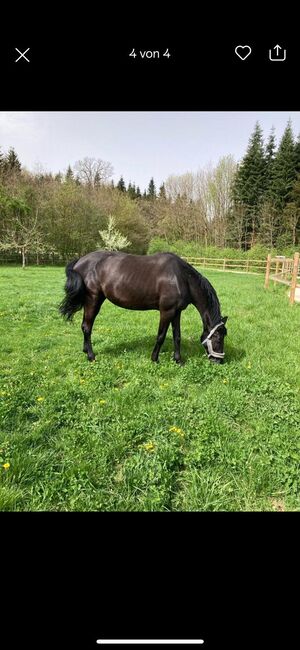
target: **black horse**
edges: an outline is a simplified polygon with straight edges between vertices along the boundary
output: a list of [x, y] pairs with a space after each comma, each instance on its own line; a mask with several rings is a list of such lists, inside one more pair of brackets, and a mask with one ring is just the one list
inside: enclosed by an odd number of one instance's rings
[[205, 347], [210, 360], [219, 363], [223, 363], [224, 353], [224, 337], [227, 333], [225, 325], [227, 318], [221, 316], [220, 305], [216, 292], [208, 280], [182, 259], [173, 253], [160, 253], [142, 256], [110, 251], [96, 251], [88, 254], [68, 264], [66, 268], [67, 281], [65, 287], [66, 295], [60, 306], [60, 313], [70, 320], [75, 312], [84, 307], [82, 327], [84, 338], [83, 350], [92, 362], [95, 358], [91, 341], [91, 334], [94, 321], [105, 299], [120, 307], [135, 310], [160, 310], [160, 319], [157, 339], [151, 357], [157, 363], [160, 350], [166, 336], [169, 325], [172, 324], [174, 344], [174, 360], [181, 364], [180, 345], [180, 322], [181, 312], [190, 304], [195, 305], [201, 316], [204, 328], [200, 341]]

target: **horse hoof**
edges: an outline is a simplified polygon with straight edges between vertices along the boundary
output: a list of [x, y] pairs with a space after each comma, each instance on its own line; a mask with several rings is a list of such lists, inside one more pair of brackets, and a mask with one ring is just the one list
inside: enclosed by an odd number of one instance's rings
[[96, 360], [94, 355], [93, 357], [88, 356], [88, 360], [91, 362], [94, 362]]
[[173, 361], [177, 362], [175, 363], [182, 366], [183, 364], [184, 366], [184, 361], [181, 359], [177, 359], [174, 357], [173, 356]]

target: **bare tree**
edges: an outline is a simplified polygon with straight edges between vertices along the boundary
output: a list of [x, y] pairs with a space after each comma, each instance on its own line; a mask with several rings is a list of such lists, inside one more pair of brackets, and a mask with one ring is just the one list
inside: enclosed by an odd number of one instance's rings
[[5, 231], [0, 241], [0, 249], [5, 251], [12, 250], [19, 252], [22, 257], [22, 267], [25, 268], [26, 262], [26, 257], [29, 252], [36, 253], [37, 255], [49, 252], [55, 253], [55, 247], [48, 244], [38, 222], [38, 209], [33, 216], [29, 207], [23, 201], [15, 199], [6, 199], [5, 204], [6, 218]]
[[25, 222], [22, 219], [21, 215], [15, 215], [7, 224], [5, 236], [0, 242], [0, 249], [5, 251], [12, 250], [16, 251], [22, 255], [22, 267], [25, 268], [26, 264], [26, 258], [28, 253], [37, 253], [37, 262], [40, 255], [46, 253], [56, 253], [55, 247], [48, 244], [47, 243], [39, 227], [37, 215], [30, 221]]
[[299, 223], [300, 219], [300, 209], [295, 202], [291, 202], [286, 205], [283, 214], [283, 219], [285, 230], [289, 233], [291, 237], [292, 245], [295, 246], [297, 238], [297, 227]]
[[74, 171], [75, 171], [80, 182], [89, 186], [92, 187], [107, 183], [111, 177], [113, 173], [113, 166], [108, 162], [98, 159], [87, 157], [76, 162], [74, 166]]

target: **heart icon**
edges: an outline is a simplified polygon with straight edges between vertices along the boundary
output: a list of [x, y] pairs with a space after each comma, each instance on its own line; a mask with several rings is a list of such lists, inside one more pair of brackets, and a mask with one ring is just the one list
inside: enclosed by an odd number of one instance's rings
[[235, 48], [235, 52], [240, 59], [243, 60], [244, 60], [251, 54], [252, 50], [250, 46], [246, 45], [242, 46], [243, 45], [240, 45]]

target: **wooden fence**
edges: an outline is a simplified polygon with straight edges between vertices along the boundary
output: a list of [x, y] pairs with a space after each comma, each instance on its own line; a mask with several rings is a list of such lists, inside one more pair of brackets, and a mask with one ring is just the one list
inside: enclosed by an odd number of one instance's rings
[[270, 253], [267, 258], [265, 281], [265, 288], [268, 288], [270, 279], [271, 281], [281, 283], [290, 286], [290, 303], [293, 304], [295, 300], [296, 287], [300, 287], [300, 283], [298, 282], [299, 274], [299, 252], [295, 252], [294, 258], [287, 258], [283, 256], [278, 256], [272, 259]]
[[209, 257], [183, 257], [187, 262], [194, 266], [198, 266], [202, 268], [210, 268], [223, 271], [237, 271], [247, 273], [264, 273], [266, 270], [266, 260], [258, 260], [249, 258], [247, 259], [214, 258]]

